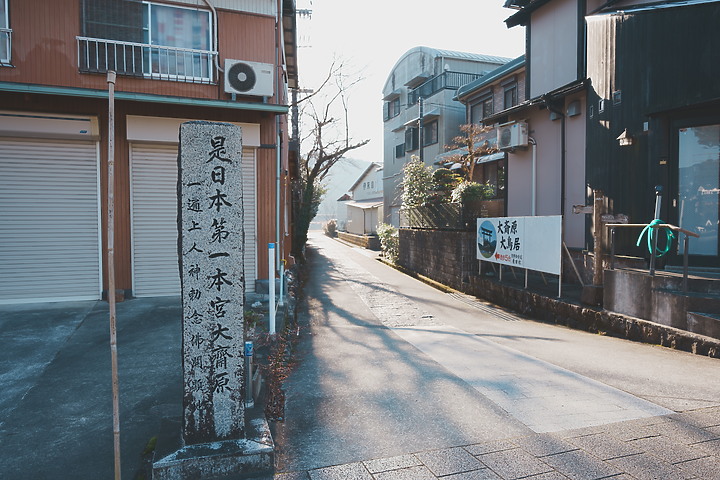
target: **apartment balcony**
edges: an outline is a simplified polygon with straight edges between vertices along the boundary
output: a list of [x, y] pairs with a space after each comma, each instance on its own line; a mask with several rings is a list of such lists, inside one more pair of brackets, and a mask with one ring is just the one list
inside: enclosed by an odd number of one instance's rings
[[455, 90], [461, 86], [471, 82], [483, 76], [480, 74], [446, 71], [428, 80], [408, 93], [408, 105], [414, 104], [418, 101], [419, 97], [427, 98], [439, 91], [445, 89], [451, 89]]
[[80, 73], [105, 73], [110, 70], [114, 70], [118, 75], [122, 75], [159, 80], [193, 83], [211, 84], [215, 82], [214, 73], [214, 63], [217, 52], [212, 51], [181, 48], [85, 37], [77, 37], [78, 47], [78, 62]]
[[0, 28], [0, 65], [7, 66], [11, 66], [12, 37], [12, 29], [4, 28]]

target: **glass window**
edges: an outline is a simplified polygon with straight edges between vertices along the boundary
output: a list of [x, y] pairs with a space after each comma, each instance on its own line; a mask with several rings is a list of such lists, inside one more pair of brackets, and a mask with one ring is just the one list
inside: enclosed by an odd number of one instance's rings
[[7, 6], [7, 0], [0, 0], [0, 28], [8, 28], [9, 26], [8, 16], [7, 11], [8, 11]]
[[[718, 255], [718, 238], [720, 178], [720, 125], [703, 126], [679, 129], [678, 139], [679, 151], [679, 227], [701, 234], [699, 239], [692, 238], [689, 244], [689, 255]], [[683, 253], [682, 243], [679, 250]]]
[[491, 94], [484, 97], [477, 103], [471, 106], [471, 123], [479, 123], [486, 117], [493, 114], [493, 98]]
[[181, 48], [204, 50], [210, 50], [210, 12], [208, 11], [154, 4], [149, 3], [148, 8], [149, 21], [145, 25], [149, 29], [147, 43], [154, 45], [169, 46]]
[[10, 63], [10, 47], [11, 33], [9, 29], [9, 18], [8, 13], [7, 0], [0, 0], [0, 63]]
[[[146, 31], [146, 43], [159, 46], [208, 51], [210, 47], [210, 12], [207, 11], [153, 4], [149, 3], [147, 13], [145, 25]], [[151, 55], [152, 73], [198, 77], [204, 77], [208, 75], [207, 57], [195, 53], [178, 50], [150, 49]]]
[[483, 118], [487, 117], [493, 114], [493, 99], [491, 95], [490, 97], [484, 100], [482, 104], [482, 108]]
[[475, 171], [475, 181], [487, 184], [492, 187], [492, 196], [489, 198], [504, 198], [505, 180], [505, 160], [498, 160], [477, 165]]
[[125, 2], [102, 0], [82, 0], [82, 33], [84, 38], [79, 38], [80, 70], [95, 73], [101, 73], [111, 69], [120, 74], [172, 80], [207, 82], [212, 80], [212, 18], [209, 10], [186, 7], [179, 7], [148, 2]]
[[419, 136], [417, 127], [408, 127], [405, 132], [405, 152], [416, 150], [418, 147], [418, 138]]
[[471, 105], [470, 118], [471, 123], [475, 124], [479, 124], [482, 120], [482, 104], [476, 104], [472, 106]]
[[400, 111], [400, 99], [399, 97], [392, 100], [386, 102], [384, 107], [385, 111], [384, 119], [387, 120], [395, 117], [399, 115]]
[[423, 146], [427, 146], [438, 142], [438, 121], [433, 121], [423, 125]]
[[404, 143], [402, 144], [396, 145], [395, 150], [395, 158], [400, 158], [405, 156], [405, 145]]
[[517, 89], [517, 84], [512, 84], [505, 87], [504, 96], [504, 108], [507, 109], [512, 107], [518, 104]]

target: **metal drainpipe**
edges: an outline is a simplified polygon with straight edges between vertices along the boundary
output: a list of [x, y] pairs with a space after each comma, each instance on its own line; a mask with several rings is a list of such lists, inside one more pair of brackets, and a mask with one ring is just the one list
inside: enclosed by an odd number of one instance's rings
[[281, 197], [280, 193], [281, 183], [281, 164], [282, 132], [280, 128], [280, 116], [276, 116], [276, 129], [277, 133], [276, 140], [276, 200], [276, 226], [275, 239], [277, 248], [276, 249], [276, 266], [280, 266], [280, 241], [281, 237], [280, 234], [281, 214], [280, 201]]
[[536, 215], [536, 207], [537, 199], [536, 201], [537, 191], [537, 141], [532, 137], [527, 138], [532, 146], [532, 160], [531, 183], [531, 215], [534, 216]]
[[[276, 192], [275, 199], [276, 203], [275, 214], [275, 241], [276, 245], [275, 254], [275, 267], [279, 266], [281, 256], [280, 249], [280, 217], [281, 213], [280, 204], [280, 194], [281, 152], [281, 142], [282, 136], [280, 115], [276, 115]], [[282, 0], [277, 0], [277, 7], [275, 44], [275, 61], [276, 63], [274, 81], [275, 87], [275, 103], [280, 105], [280, 68], [281, 62], [280, 39], [282, 16]], [[269, 279], [274, 280], [274, 271]]]
[[215, 55], [215, 65], [218, 72], [223, 73], [224, 71], [219, 64], [219, 51], [218, 28], [218, 17], [217, 12], [215, 8], [209, 0], [203, 0], [210, 9], [213, 15], [214, 30], [214, 45], [215, 49], [218, 53], [218, 55]]

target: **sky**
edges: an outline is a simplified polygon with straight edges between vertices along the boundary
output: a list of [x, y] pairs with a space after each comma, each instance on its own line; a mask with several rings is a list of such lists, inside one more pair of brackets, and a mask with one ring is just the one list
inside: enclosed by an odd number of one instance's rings
[[413, 47], [420, 46], [514, 58], [524, 53], [525, 41], [524, 27], [507, 28], [503, 21], [516, 11], [502, 7], [504, 0], [365, 0], [360, 2], [345, 0], [297, 0], [297, 9], [312, 9], [311, 19], [298, 18], [298, 65], [300, 88], [315, 89], [326, 76], [333, 58], [340, 58], [355, 71], [361, 72], [363, 80], [350, 90], [349, 111], [350, 135], [356, 141], [371, 139], [369, 144], [347, 155], [360, 160], [383, 163], [382, 89], [391, 70], [402, 55]]

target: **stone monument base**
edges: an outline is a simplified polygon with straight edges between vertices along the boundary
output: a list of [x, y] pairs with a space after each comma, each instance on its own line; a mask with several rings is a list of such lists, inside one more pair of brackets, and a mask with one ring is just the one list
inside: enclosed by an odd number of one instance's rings
[[274, 444], [267, 422], [261, 414], [260, 418], [247, 418], [246, 439], [197, 444], [185, 446], [153, 463], [152, 470], [152, 480], [212, 480], [233, 477], [243, 474], [269, 472], [273, 470], [274, 464]]

